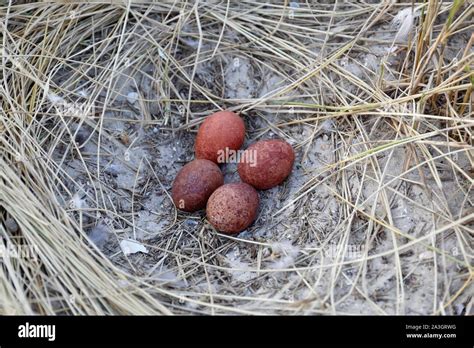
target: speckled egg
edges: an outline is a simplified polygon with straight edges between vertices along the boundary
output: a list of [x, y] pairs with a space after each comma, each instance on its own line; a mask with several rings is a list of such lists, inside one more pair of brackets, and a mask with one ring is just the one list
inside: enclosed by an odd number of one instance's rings
[[295, 154], [291, 145], [282, 140], [263, 140], [252, 144], [246, 149], [238, 166], [238, 172], [242, 181], [247, 183], [258, 189], [265, 190], [276, 186], [283, 182], [290, 174], [295, 160]]
[[235, 234], [244, 230], [253, 223], [257, 216], [259, 204], [259, 197], [257, 191], [251, 186], [245, 183], [231, 183], [219, 187], [211, 196], [208, 201], [206, 210], [208, 221], [219, 231], [228, 234]]
[[223, 185], [224, 181], [223, 175], [219, 167], [213, 162], [203, 159], [196, 159], [183, 167], [178, 173], [173, 183], [172, 190], [172, 198], [174, 203], [178, 209], [189, 212], [193, 212], [205, 208], [207, 202], [212, 193], [219, 187]]
[[227, 147], [230, 150], [239, 150], [243, 144], [245, 136], [245, 126], [241, 117], [235, 113], [230, 111], [219, 111], [207, 117], [200, 127], [197, 134], [195, 145], [195, 150], [196, 158], [201, 159], [206, 159], [218, 163], [222, 163], [221, 157], [219, 157], [220, 154], [225, 152]]

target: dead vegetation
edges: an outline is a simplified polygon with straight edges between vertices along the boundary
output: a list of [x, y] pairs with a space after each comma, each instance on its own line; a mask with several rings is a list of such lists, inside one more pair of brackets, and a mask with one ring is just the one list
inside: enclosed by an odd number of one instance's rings
[[[196, 2], [164, 1], [157, 3], [8, 4], [0, 8], [1, 67], [0, 72], [0, 242], [4, 256], [0, 264], [0, 312], [6, 314], [397, 314], [468, 314], [472, 311], [473, 153], [473, 5], [467, 1], [391, 2]], [[248, 127], [246, 146], [255, 139], [281, 137], [292, 143], [298, 153], [294, 172], [284, 185], [261, 193], [262, 204], [259, 218], [251, 228], [234, 238], [216, 233], [201, 214], [182, 214], [173, 207], [168, 193], [175, 174], [193, 155], [193, 138], [198, 125], [210, 112], [226, 107], [242, 114]], [[135, 239], [146, 253], [125, 254], [120, 242]], [[238, 180], [234, 165], [225, 165], [226, 181]], [[31, 252], [24, 257], [13, 257], [11, 251]]]

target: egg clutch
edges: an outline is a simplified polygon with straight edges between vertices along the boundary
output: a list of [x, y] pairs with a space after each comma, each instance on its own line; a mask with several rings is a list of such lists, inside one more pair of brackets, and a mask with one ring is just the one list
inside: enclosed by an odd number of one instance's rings
[[208, 221], [219, 231], [228, 234], [233, 234], [241, 232], [251, 225], [258, 215], [259, 201], [259, 195], [256, 189], [265, 190], [277, 186], [285, 180], [291, 172], [295, 158], [294, 150], [287, 142], [277, 139], [259, 141], [250, 145], [238, 158], [238, 172], [242, 182], [224, 184], [224, 177], [218, 165], [226, 162], [230, 153], [232, 157], [242, 146], [245, 138], [245, 125], [241, 117], [232, 111], [219, 111], [207, 117], [198, 130], [195, 143], [195, 160], [185, 165], [178, 173], [173, 183], [172, 190], [172, 198], [176, 207], [182, 211], [191, 212], [197, 211], [205, 208]]

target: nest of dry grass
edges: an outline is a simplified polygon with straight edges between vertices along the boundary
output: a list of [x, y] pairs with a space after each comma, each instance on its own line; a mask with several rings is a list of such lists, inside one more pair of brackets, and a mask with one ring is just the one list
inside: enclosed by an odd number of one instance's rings
[[[466, 1], [397, 3], [270, 2], [196, 2], [162, 1], [106, 4], [96, 3], [66, 4], [6, 2], [0, 9], [1, 66], [0, 103], [0, 245], [3, 256], [0, 262], [0, 312], [4, 314], [459, 314], [472, 312], [473, 152], [472, 142], [473, 110], [473, 5]], [[202, 215], [178, 213], [168, 196], [173, 177], [186, 161], [192, 160], [194, 131], [205, 116], [224, 107], [241, 113], [248, 127], [247, 144], [259, 138], [281, 137], [293, 144], [298, 155], [294, 172], [283, 186], [261, 193], [262, 207], [256, 224], [235, 238], [215, 232]], [[123, 241], [136, 241], [143, 252], [124, 254]], [[234, 165], [225, 165], [226, 181], [238, 180]]]

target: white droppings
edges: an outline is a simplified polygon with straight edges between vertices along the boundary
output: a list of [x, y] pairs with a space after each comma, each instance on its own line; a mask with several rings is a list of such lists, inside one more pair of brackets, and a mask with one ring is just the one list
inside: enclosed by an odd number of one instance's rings
[[295, 9], [299, 9], [300, 7], [299, 3], [294, 1], [293, 1], [289, 3], [290, 7], [290, 8]]
[[91, 229], [91, 230], [88, 235], [89, 239], [99, 248], [103, 248], [105, 245], [107, 241], [108, 237], [108, 233], [109, 229], [106, 225], [102, 225], [100, 224]]
[[63, 98], [52, 92], [49, 92], [47, 95], [47, 96], [51, 103], [56, 104], [65, 103], [65, 100]]
[[148, 252], [147, 248], [144, 246], [139, 242], [135, 240], [125, 240], [125, 239], [120, 242], [120, 246], [125, 256], [132, 254], [134, 254], [140, 252], [147, 254]]
[[86, 206], [85, 201], [80, 197], [83, 195], [78, 192], [76, 192], [72, 197], [70, 201], [70, 208], [75, 209], [80, 209]]
[[127, 101], [131, 104], [135, 104], [133, 103], [137, 102], [139, 96], [138, 93], [134, 92], [129, 92], [127, 95]]
[[392, 23], [392, 27], [398, 28], [398, 32], [395, 36], [395, 42], [406, 42], [410, 33], [411, 33], [414, 25], [414, 19], [418, 16], [418, 12], [413, 10], [410, 6], [410, 8], [406, 8], [402, 10], [393, 18]]
[[419, 259], [422, 260], [429, 260], [433, 258], [434, 256], [433, 252], [431, 251], [426, 251], [419, 254]]
[[276, 259], [269, 264], [269, 268], [274, 269], [286, 269], [292, 266], [295, 262], [296, 258], [300, 251], [299, 247], [292, 245], [292, 242], [288, 240], [283, 241], [274, 243], [270, 246], [273, 252], [272, 256]]
[[241, 261], [240, 252], [236, 249], [235, 249], [227, 254], [226, 255], [226, 260], [232, 270], [229, 270], [234, 280], [241, 282], [246, 282], [256, 277], [258, 275], [255, 273], [250, 271], [250, 267], [248, 263]]
[[158, 52], [160, 57], [164, 60], [167, 61], [167, 59], [168, 59], [166, 54], [163, 49], [159, 48]]

